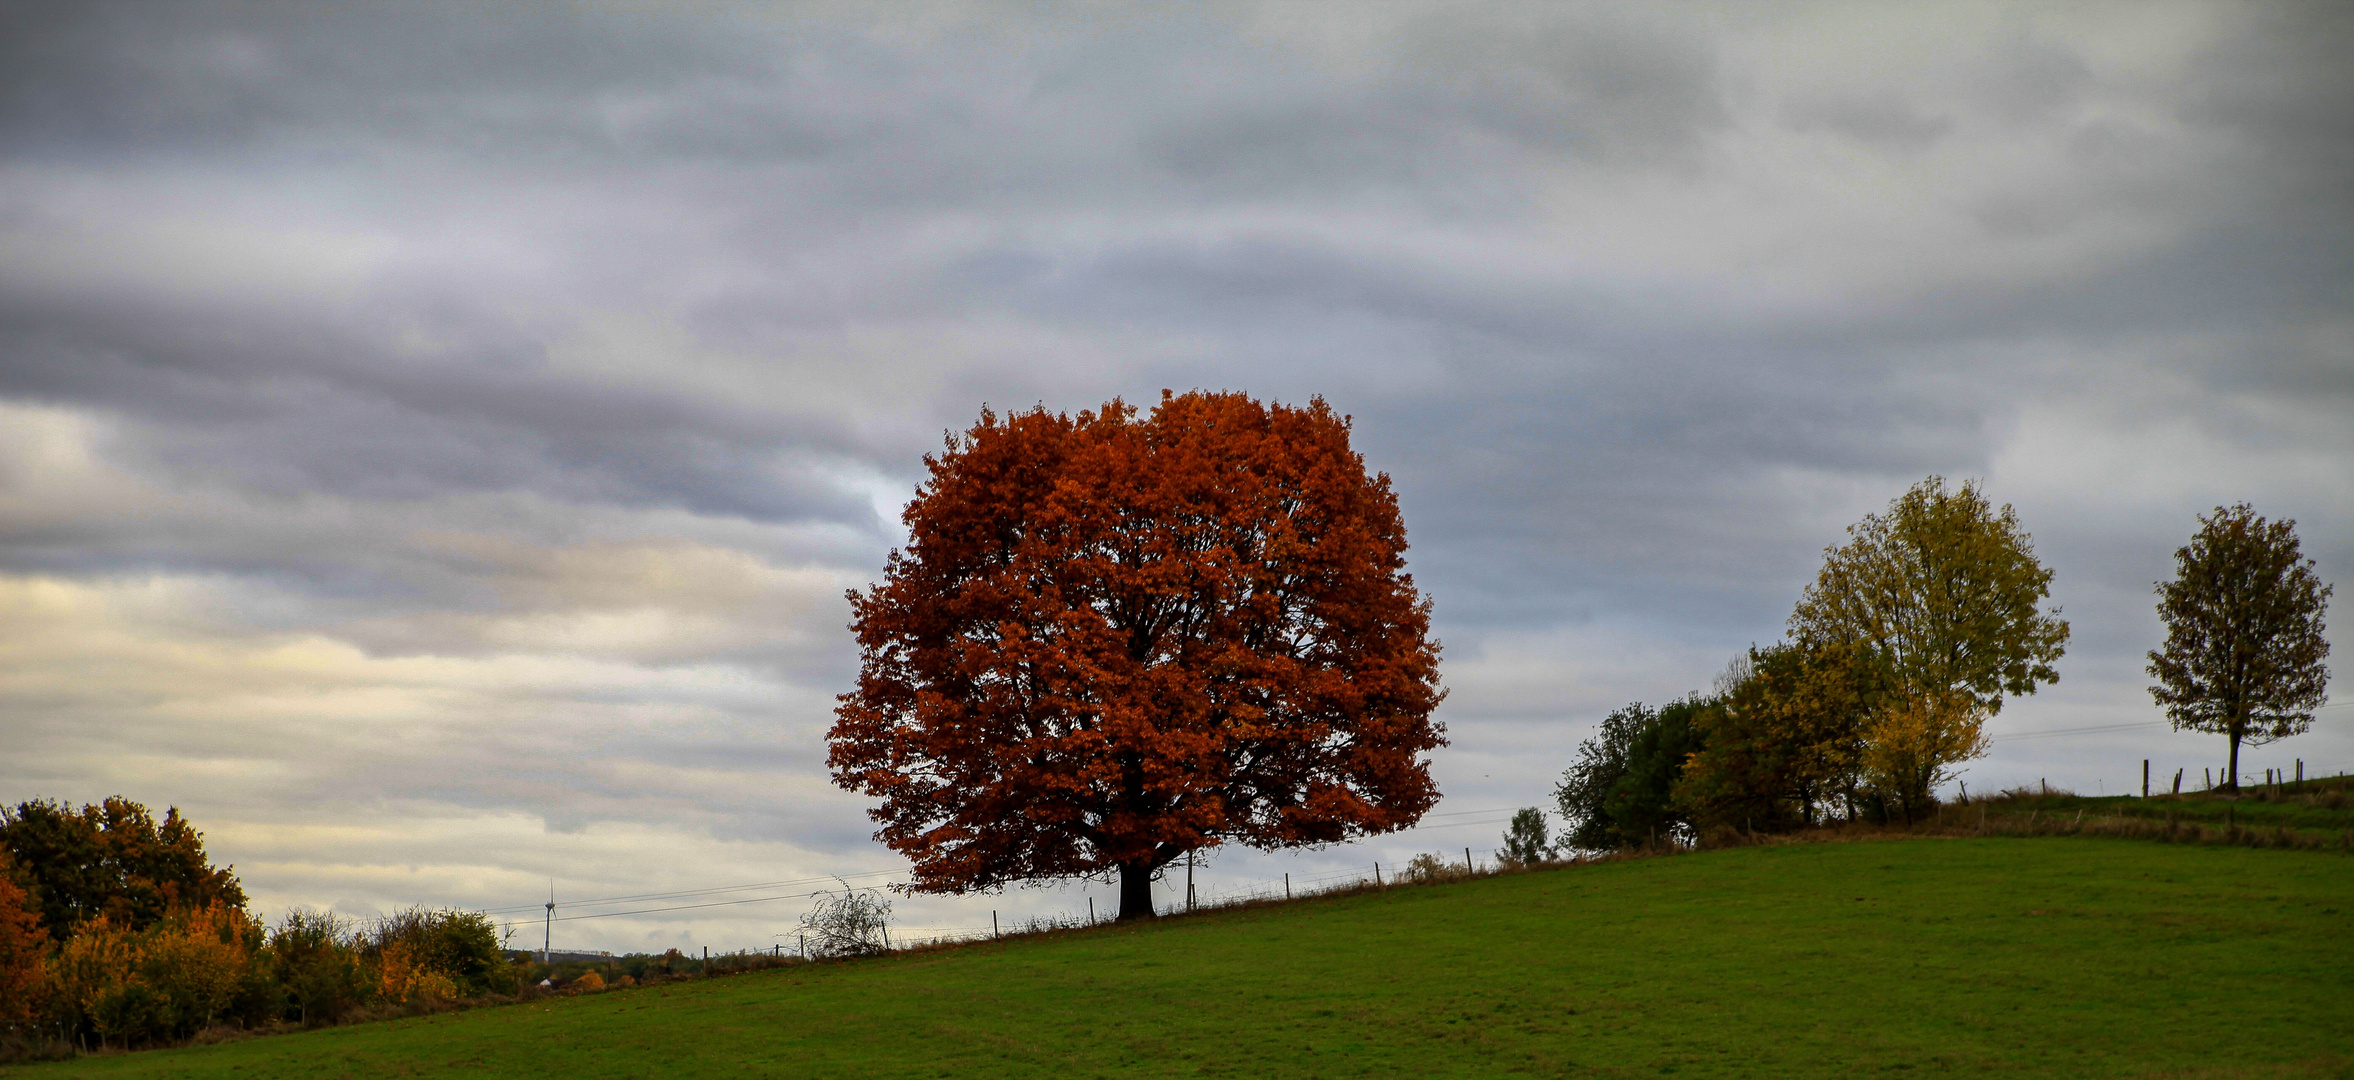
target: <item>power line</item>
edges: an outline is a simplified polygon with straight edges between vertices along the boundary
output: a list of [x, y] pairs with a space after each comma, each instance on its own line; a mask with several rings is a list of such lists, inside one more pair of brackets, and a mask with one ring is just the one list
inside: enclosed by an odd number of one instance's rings
[[566, 916], [558, 917], [553, 921], [569, 921], [638, 915], [684, 910], [690, 910], [797, 899], [806, 899], [824, 890], [810, 892], [710, 902], [705, 903]]
[[[608, 904], [684, 898], [728, 892], [787, 887], [833, 880], [847, 880], [896, 875], [903, 872], [898, 870], [883, 870], [840, 875], [827, 874], [819, 876], [661, 893], [641, 894], [561, 902], [565, 907], [590, 907]], [[538, 909], [539, 904], [482, 909], [487, 914], [513, 913]]]
[[2062, 736], [2141, 729], [2166, 725], [2167, 721], [2145, 721], [2091, 726], [2012, 733], [1990, 736], [1995, 741]]

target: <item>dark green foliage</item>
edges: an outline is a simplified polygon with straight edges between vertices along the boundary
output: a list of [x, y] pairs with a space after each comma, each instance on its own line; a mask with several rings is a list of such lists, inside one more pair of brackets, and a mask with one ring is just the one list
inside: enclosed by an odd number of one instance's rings
[[1551, 857], [1552, 848], [1548, 840], [1547, 828], [1542, 810], [1533, 806], [1516, 811], [1503, 838], [1501, 857], [1508, 864], [1526, 865], [1541, 862]]
[[1771, 833], [1809, 826], [1833, 817], [1854, 818], [1857, 812], [1866, 734], [1871, 713], [1889, 691], [1884, 665], [1866, 650], [1852, 646], [1779, 644], [1749, 651], [1717, 707], [1701, 714], [1703, 748], [1691, 759], [1675, 795], [1679, 806], [1698, 828]]
[[420, 965], [450, 977], [462, 994], [475, 995], [491, 992], [513, 993], [515, 981], [494, 925], [486, 915], [476, 912], [411, 908], [380, 920], [368, 933], [360, 951], [372, 959], [396, 943], [403, 944]]
[[1655, 720], [1655, 714], [1639, 702], [1609, 714], [1602, 721], [1595, 736], [1579, 744], [1577, 761], [1566, 771], [1554, 794], [1565, 825], [1562, 841], [1568, 847], [1599, 851], [1616, 846], [1608, 809], [1608, 796], [1614, 785], [1627, 774], [1627, 753], [1638, 731]]
[[1654, 712], [1638, 701], [1605, 717], [1596, 736], [1579, 745], [1579, 760], [1564, 775], [1554, 794], [1567, 826], [1564, 841], [1569, 847], [1592, 850], [1640, 847], [1680, 841], [1690, 836], [1690, 823], [1674, 802], [1673, 794], [1689, 757], [1701, 748], [1703, 735], [1697, 718], [1717, 706], [1713, 699], [1694, 694]]
[[131, 929], [143, 930], [177, 907], [201, 907], [216, 900], [240, 908], [246, 900], [231, 868], [214, 869], [207, 862], [200, 835], [172, 808], [159, 824], [142, 804], [111, 796], [100, 804], [75, 811], [63, 802], [33, 800], [0, 810], [0, 844], [13, 856], [45, 928], [53, 939], [64, 940], [77, 924], [102, 914]]
[[269, 934], [267, 958], [275, 981], [282, 989], [284, 1018], [306, 1024], [332, 1023], [357, 1010], [373, 994], [373, 980], [360, 955], [361, 941], [352, 923], [335, 915], [298, 909], [290, 912]]

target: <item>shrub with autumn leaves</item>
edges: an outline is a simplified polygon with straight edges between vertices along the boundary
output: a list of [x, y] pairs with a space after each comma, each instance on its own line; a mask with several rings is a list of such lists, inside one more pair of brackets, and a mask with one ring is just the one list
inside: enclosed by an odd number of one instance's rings
[[202, 908], [179, 910], [140, 930], [104, 914], [80, 926], [49, 958], [43, 997], [45, 1018], [108, 1045], [134, 1046], [186, 1039], [214, 1023], [268, 1010], [267, 981], [252, 978], [262, 929], [242, 911], [217, 901]]
[[296, 909], [268, 928], [245, 910], [234, 875], [204, 861], [200, 836], [172, 811], [160, 826], [135, 802], [111, 799], [76, 813], [57, 803], [29, 803], [0, 811], [0, 1060], [34, 1051], [42, 1041], [88, 1046], [141, 1047], [181, 1042], [211, 1027], [330, 1024], [369, 1011], [430, 1009], [467, 998], [514, 991], [515, 980], [489, 919], [478, 913], [413, 908], [365, 925], [331, 914]]
[[0, 850], [0, 1030], [32, 1021], [38, 991], [45, 983], [44, 957], [49, 935], [30, 905], [27, 891], [15, 881], [16, 866], [5, 850]]

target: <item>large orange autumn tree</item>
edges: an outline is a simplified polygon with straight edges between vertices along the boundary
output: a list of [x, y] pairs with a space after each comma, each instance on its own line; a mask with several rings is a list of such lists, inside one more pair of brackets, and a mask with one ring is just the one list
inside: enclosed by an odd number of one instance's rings
[[1051, 878], [1118, 879], [1122, 920], [1150, 916], [1153, 876], [1189, 851], [1235, 842], [1262, 849], [1329, 843], [1410, 826], [1438, 799], [1423, 754], [1445, 743], [1430, 715], [1440, 699], [1437, 644], [1428, 637], [1429, 607], [1404, 571], [1405, 533], [1387, 475], [1369, 475], [1349, 443], [1349, 423], [1319, 399], [1304, 408], [1262, 404], [1241, 394], [1197, 393], [1164, 397], [1147, 417], [1119, 400], [1073, 417], [1039, 409], [1001, 417], [991, 414], [926, 462], [931, 475], [904, 513], [910, 542], [889, 558], [884, 582], [851, 597], [863, 661], [857, 690], [842, 697], [830, 738], [835, 783], [880, 798], [878, 838], [912, 859], [914, 890], [958, 893]]

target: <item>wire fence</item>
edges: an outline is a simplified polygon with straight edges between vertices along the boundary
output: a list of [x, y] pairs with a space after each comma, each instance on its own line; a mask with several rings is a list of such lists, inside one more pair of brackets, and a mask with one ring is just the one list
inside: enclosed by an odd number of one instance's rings
[[[906, 884], [910, 876], [903, 868], [800, 877], [705, 888], [558, 900], [484, 909], [491, 916], [538, 915], [542, 918], [510, 918], [509, 927], [520, 930], [532, 922], [556, 923], [722, 909], [760, 904], [811, 900], [842, 887], [884, 887]], [[1401, 868], [1370, 861], [1362, 866], [1307, 874], [1222, 881], [1214, 887], [1185, 886], [1186, 895], [1160, 909], [1163, 914], [1247, 905], [1393, 884]], [[903, 925], [892, 927], [893, 949], [923, 947], [1025, 933], [1077, 928], [1115, 921], [1118, 913], [1098, 910], [1091, 904], [1086, 913], [1029, 914], [1001, 920], [992, 911], [992, 925]], [[1407, 836], [1449, 829], [1506, 826], [1518, 807], [1440, 812], [1426, 816]], [[1992, 741], [2035, 740], [2141, 731], [2172, 726], [2156, 719], [1990, 735]], [[1482, 855], [1493, 861], [1500, 848], [1466, 848], [1459, 851], [1470, 873], [1478, 873]], [[2182, 790], [2209, 790], [2224, 782], [2218, 770], [2192, 782], [2186, 768]], [[2162, 770], [2151, 777], [2151, 795], [2174, 789], [2175, 774]], [[2298, 761], [2299, 775], [2311, 768], [2316, 775], [2344, 771], [2321, 763]], [[2316, 711], [2354, 708], [2354, 701], [2321, 706]], [[776, 953], [789, 939], [782, 940], [759, 952]], [[2255, 781], [2264, 769], [2242, 776], [2243, 784]]]
[[[1368, 890], [1472, 878], [1506, 871], [1499, 848], [1464, 847], [1448, 852], [1427, 853], [1406, 864], [1375, 862], [1309, 874], [1288, 874], [1220, 883], [1216, 888], [1178, 884], [1185, 895], [1155, 907], [1157, 917], [1172, 917], [1349, 894]], [[950, 926], [892, 926], [891, 952], [1088, 928], [1118, 922], [1118, 912], [1090, 907], [1087, 912], [1036, 914], [998, 921], [992, 911], [992, 925]], [[1165, 881], [1182, 863], [1164, 869]]]

